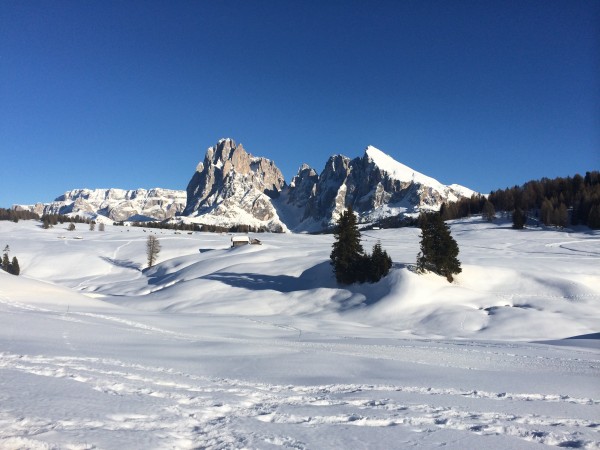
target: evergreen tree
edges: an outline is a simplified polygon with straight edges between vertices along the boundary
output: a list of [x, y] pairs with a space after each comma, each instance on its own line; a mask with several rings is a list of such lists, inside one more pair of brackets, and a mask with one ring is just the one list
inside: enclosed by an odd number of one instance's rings
[[10, 263], [8, 253], [4, 253], [3, 255], [2, 262], [2, 270], [9, 272], [10, 267]]
[[564, 203], [560, 203], [559, 207], [557, 209], [557, 219], [556, 224], [561, 227], [565, 228], [568, 224], [568, 211]]
[[360, 240], [360, 233], [358, 229], [356, 218], [352, 208], [349, 208], [342, 213], [338, 220], [334, 235], [335, 240], [330, 257], [336, 279], [339, 283], [350, 284], [356, 281], [361, 259], [363, 255], [363, 249]]
[[75, 224], [72, 222], [71, 222], [68, 227], [68, 231], [74, 231], [76, 228]]
[[18, 261], [16, 257], [16, 256], [12, 258], [12, 263], [10, 264], [8, 272], [14, 275], [18, 275], [17, 276], [20, 274], [20, 269]]
[[158, 255], [161, 249], [160, 241], [154, 235], [150, 235], [147, 239], [147, 254], [148, 268], [152, 267], [156, 261]]
[[600, 229], [600, 206], [596, 205], [595, 205], [591, 207], [587, 221], [589, 227], [593, 229]]
[[373, 248], [372, 254], [369, 259], [369, 265], [368, 280], [371, 282], [377, 282], [383, 277], [387, 276], [392, 266], [392, 262], [391, 258], [386, 251], [382, 249], [380, 242], [378, 241]]
[[376, 282], [388, 274], [392, 266], [392, 260], [386, 251], [382, 249], [380, 242], [375, 243], [372, 255], [364, 253], [360, 240], [360, 236], [355, 215], [350, 207], [339, 217], [334, 234], [335, 239], [330, 257], [336, 279], [339, 283], [350, 284], [357, 282]]
[[105, 225], [102, 221], [99, 225], [98, 229], [100, 232], [104, 232], [105, 230]]
[[540, 220], [541, 220], [543, 224], [547, 226], [551, 224], [552, 220], [553, 210], [552, 202], [548, 199], [544, 199], [541, 206], [540, 213]]
[[91, 221], [89, 225], [89, 229], [90, 231], [94, 231], [95, 229], [95, 222]]
[[515, 229], [523, 229], [526, 222], [526, 216], [524, 212], [520, 209], [519, 208], [515, 209], [512, 216], [512, 220], [513, 224], [512, 227]]
[[490, 201], [486, 200], [483, 206], [483, 216], [488, 222], [492, 222], [495, 218], [496, 211], [495, 210], [494, 206]]
[[457, 274], [462, 271], [458, 257], [459, 250], [458, 245], [451, 235], [449, 228], [439, 213], [430, 213], [428, 214], [422, 214], [420, 218], [420, 224], [422, 235], [420, 246], [421, 250], [417, 258], [417, 270], [420, 272], [430, 271], [446, 277], [449, 282], [453, 282], [453, 274]]

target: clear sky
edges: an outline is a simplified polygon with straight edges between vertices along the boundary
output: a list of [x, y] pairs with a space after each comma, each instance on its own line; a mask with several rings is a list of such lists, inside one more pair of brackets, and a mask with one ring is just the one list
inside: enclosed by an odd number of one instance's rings
[[73, 188], [185, 188], [207, 148], [226, 136], [242, 143], [251, 154], [273, 159], [289, 182], [304, 161], [320, 172], [329, 156], [338, 153], [353, 157], [362, 155], [367, 145], [374, 145], [401, 162], [444, 183], [459, 183], [484, 193], [532, 179], [570, 175], [600, 168], [600, 1], [557, 0], [482, 1], [338, 1], [328, 0], [218, 1], [0, 0], [0, 206], [50, 200]]

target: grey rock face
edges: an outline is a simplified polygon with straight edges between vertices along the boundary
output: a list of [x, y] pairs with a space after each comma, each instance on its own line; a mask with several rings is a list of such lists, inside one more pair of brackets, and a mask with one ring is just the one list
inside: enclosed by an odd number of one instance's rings
[[289, 195], [288, 202], [302, 208], [306, 207], [312, 197], [313, 198], [316, 194], [316, 187], [319, 180], [319, 177], [315, 170], [304, 163], [300, 168], [296, 176], [291, 181], [288, 189]]
[[288, 186], [280, 170], [269, 159], [253, 156], [231, 139], [222, 139], [213, 147], [209, 148], [190, 181], [185, 192], [160, 189], [127, 191], [118, 189], [94, 190], [81, 189], [67, 192], [52, 203], [21, 207], [41, 214], [56, 213], [77, 213], [91, 215], [103, 215], [117, 221], [140, 217], [162, 220], [180, 215], [184, 221], [227, 227], [248, 225], [273, 231], [319, 231], [332, 227], [341, 213], [351, 206], [361, 221], [373, 221], [381, 218], [405, 214], [417, 214], [422, 210], [437, 210], [444, 201], [455, 201], [462, 197], [472, 195], [473, 191], [458, 185], [446, 186], [401, 164], [379, 150], [369, 146], [363, 156], [352, 159], [339, 154], [329, 157], [321, 174], [304, 164]]
[[301, 223], [294, 229], [311, 231], [332, 227], [339, 216], [346, 208], [352, 207], [362, 221], [371, 221], [378, 218], [400, 214], [414, 214], [424, 209], [437, 210], [444, 201], [456, 200], [472, 190], [444, 186], [432, 178], [429, 186], [422, 181], [429, 178], [420, 174], [401, 180], [397, 173], [392, 172], [393, 167], [379, 167], [371, 155], [382, 154], [377, 149], [367, 150], [363, 156], [352, 160], [340, 154], [330, 157], [318, 178], [310, 177], [310, 195], [306, 198], [306, 185], [298, 182], [290, 184], [286, 193], [288, 201], [291, 205], [305, 208]]
[[265, 158], [255, 157], [246, 152], [242, 145], [230, 139], [222, 139], [216, 146], [209, 148], [203, 161], [198, 166], [187, 188], [187, 203], [182, 215], [199, 218], [201, 223], [218, 224], [225, 226], [244, 224], [251, 224], [263, 226], [273, 231], [281, 231], [286, 227], [279, 219], [270, 199], [277, 197], [285, 185], [283, 175], [273, 162]]

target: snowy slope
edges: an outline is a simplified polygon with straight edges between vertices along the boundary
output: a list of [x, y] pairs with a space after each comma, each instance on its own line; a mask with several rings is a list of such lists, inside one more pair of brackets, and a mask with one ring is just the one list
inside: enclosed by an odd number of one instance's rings
[[477, 193], [474, 191], [458, 184], [452, 184], [448, 186], [444, 185], [435, 179], [418, 172], [411, 168], [395, 160], [390, 156], [378, 149], [372, 146], [368, 146], [366, 152], [369, 158], [381, 169], [385, 171], [394, 179], [405, 182], [411, 181], [435, 190], [441, 193], [445, 193], [449, 191], [453, 193], [455, 198], [450, 198], [450, 201], [457, 201], [459, 196], [470, 197]]
[[391, 275], [377, 284], [349, 287], [336, 286], [328, 261], [332, 236], [260, 234], [263, 245], [229, 249], [231, 235], [157, 232], [162, 248], [156, 268], [144, 270], [146, 231], [108, 226], [106, 232], [76, 231], [81, 240], [60, 227], [44, 231], [35, 221], [0, 222], [0, 239], [20, 261], [22, 277], [0, 273], [0, 448], [349, 448], [539, 448], [539, 444], [576, 448], [599, 448], [600, 385], [600, 350], [597, 339], [564, 339], [600, 331], [600, 233], [517, 230], [472, 219], [452, 223], [452, 232], [459, 244], [464, 271], [453, 285], [434, 275], [416, 275], [412, 270], [418, 248], [418, 230], [410, 229], [370, 231], [362, 235], [365, 249], [380, 240], [395, 262]]
[[367, 146], [366, 153], [379, 168], [387, 172], [391, 177], [400, 181], [412, 181], [429, 186], [439, 191], [441, 191], [446, 187], [438, 181], [432, 178], [422, 174], [395, 160], [390, 156], [378, 149], [372, 146]]

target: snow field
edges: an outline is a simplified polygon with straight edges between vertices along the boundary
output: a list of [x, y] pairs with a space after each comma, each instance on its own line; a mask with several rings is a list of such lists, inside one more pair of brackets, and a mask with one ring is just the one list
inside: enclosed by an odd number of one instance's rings
[[157, 233], [163, 247], [156, 267], [144, 271], [146, 231], [107, 226], [107, 232], [43, 230], [33, 222], [0, 223], [0, 236], [19, 259], [23, 275], [17, 278], [0, 272], [0, 448], [383, 448], [538, 448], [542, 445], [576, 448], [600, 448], [600, 356], [597, 339], [564, 339], [599, 332], [600, 234], [546, 230], [518, 232], [472, 219], [452, 223], [464, 271], [453, 285], [434, 275], [416, 275], [412, 270], [418, 248], [418, 229], [364, 231], [363, 244], [368, 251], [378, 239], [396, 263], [391, 274], [379, 283], [345, 288], [335, 284], [328, 261], [332, 236], [258, 234], [264, 245], [229, 249], [230, 235]]

